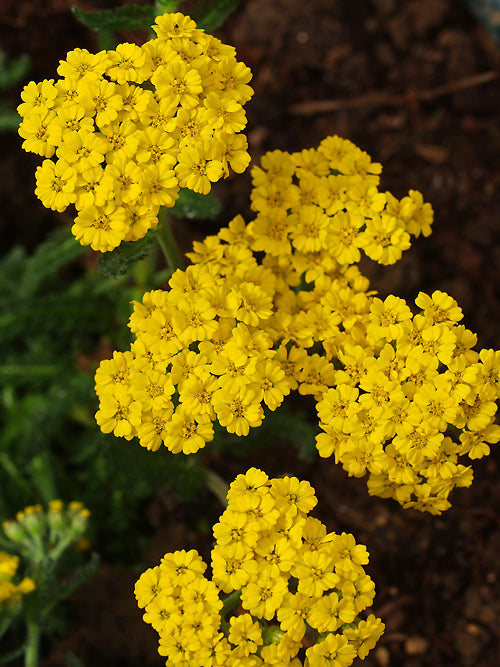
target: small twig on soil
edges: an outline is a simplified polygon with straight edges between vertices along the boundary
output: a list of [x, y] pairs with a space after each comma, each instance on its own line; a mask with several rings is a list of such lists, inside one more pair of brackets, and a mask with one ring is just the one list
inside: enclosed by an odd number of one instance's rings
[[498, 78], [499, 74], [495, 71], [491, 70], [472, 76], [463, 78], [451, 83], [427, 90], [420, 91], [416, 90], [399, 95], [393, 95], [375, 92], [351, 99], [341, 99], [314, 101], [296, 104], [290, 107], [290, 113], [298, 115], [311, 115], [338, 110], [376, 106], [389, 106], [409, 104], [418, 101], [430, 100], [445, 95], [486, 83]]

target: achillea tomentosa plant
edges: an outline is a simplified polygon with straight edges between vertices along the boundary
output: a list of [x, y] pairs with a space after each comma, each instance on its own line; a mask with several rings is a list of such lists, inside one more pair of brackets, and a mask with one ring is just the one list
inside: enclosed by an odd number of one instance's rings
[[[411, 245], [411, 236], [430, 235], [434, 211], [414, 189], [400, 200], [379, 188], [382, 167], [349, 140], [332, 135], [313, 148], [294, 153], [271, 151], [252, 170], [251, 206], [257, 215], [248, 224], [238, 215], [218, 233], [194, 244], [186, 270], [174, 265], [168, 289], [148, 291], [135, 305], [128, 325], [135, 337], [130, 349], [100, 363], [95, 376], [99, 407], [95, 417], [103, 433], [113, 433], [155, 452], [163, 445], [173, 453], [194, 454], [214, 438], [214, 422], [240, 437], [248, 434], [293, 391], [314, 397], [321, 430], [315, 441], [320, 457], [334, 456], [353, 477], [368, 474], [368, 493], [397, 500], [403, 506], [438, 514], [447, 509], [452, 488], [471, 485], [473, 471], [462, 460], [483, 457], [500, 438], [500, 428], [494, 424], [499, 387], [500, 351], [473, 351], [477, 337], [462, 324], [460, 306], [446, 293], [418, 294], [414, 308], [396, 296], [379, 299], [358, 267], [361, 252], [382, 265], [394, 264]], [[78, 213], [72, 231], [80, 243], [104, 252], [140, 238], [157, 223], [160, 207], [173, 207], [182, 187], [204, 195], [230, 168], [242, 173], [249, 164], [246, 139], [239, 133], [247, 124], [243, 107], [252, 95], [250, 70], [236, 59], [234, 50], [197, 28], [190, 18], [178, 13], [159, 16], [154, 27], [157, 37], [141, 46], [126, 43], [94, 55], [77, 48], [57, 68], [62, 79], [27, 84], [21, 106], [23, 147], [46, 158], [36, 175], [36, 193], [44, 205], [60, 212], [73, 203]], [[211, 581], [203, 576], [206, 566], [195, 551], [166, 554], [160, 565], [144, 573], [136, 584], [137, 601], [160, 636], [159, 652], [172, 664], [254, 666], [265, 664], [345, 667], [368, 653], [384, 630], [376, 616], [361, 617], [374, 598], [374, 585], [363, 569], [369, 554], [351, 535], [328, 533], [320, 521], [307, 516], [316, 503], [312, 486], [293, 478], [273, 479], [253, 468], [230, 485], [227, 508], [215, 528]]]
[[167, 664], [206, 667], [229, 664], [235, 667], [255, 667], [266, 665], [322, 667], [328, 665], [349, 667], [357, 656], [364, 659], [384, 631], [384, 623], [372, 614], [363, 619], [362, 615], [374, 600], [374, 584], [362, 567], [368, 563], [368, 551], [349, 534], [328, 533], [322, 522], [308, 515], [317, 503], [314, 490], [308, 482], [289, 477], [269, 479], [263, 471], [253, 468], [233, 480], [227, 495], [227, 506], [213, 530], [215, 542], [211, 555], [212, 580], [203, 576], [207, 566], [195, 550], [166, 553], [159, 565], [144, 572], [136, 583], [135, 592], [139, 606], [145, 609], [144, 618], [159, 634], [159, 654], [167, 657]]

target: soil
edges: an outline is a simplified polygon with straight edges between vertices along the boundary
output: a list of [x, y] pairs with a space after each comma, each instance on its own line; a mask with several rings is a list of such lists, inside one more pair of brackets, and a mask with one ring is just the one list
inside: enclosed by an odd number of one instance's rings
[[[500, 78], [500, 47], [459, 1], [449, 0], [246, 0], [216, 34], [237, 48], [239, 58], [252, 68], [255, 96], [247, 106], [249, 143], [254, 162], [268, 149], [299, 150], [317, 145], [326, 135], [337, 134], [353, 141], [383, 165], [382, 186], [400, 198], [410, 189], [419, 189], [435, 210], [434, 234], [417, 240], [399, 263], [389, 268], [363, 267], [382, 296], [391, 293], [410, 299], [422, 291], [445, 290], [458, 300], [464, 311], [466, 325], [477, 333], [480, 347], [496, 347], [500, 314], [500, 253], [498, 214], [500, 206]], [[378, 586], [374, 610], [386, 622], [386, 632], [364, 663], [369, 666], [432, 667], [445, 666], [496, 667], [500, 662], [500, 494], [498, 449], [474, 465], [475, 477], [472, 487], [454, 492], [452, 508], [439, 518], [402, 510], [394, 502], [368, 497], [364, 480], [351, 479], [329, 459], [306, 464], [292, 452], [274, 446], [239, 461], [207, 452], [207, 464], [229, 481], [253, 464], [271, 474], [292, 473], [313, 483], [319, 499], [317, 516], [332, 530], [352, 532], [371, 552], [368, 572]], [[66, 635], [48, 650], [43, 667], [62, 667], [70, 650], [87, 666], [149, 666], [163, 664], [156, 651], [156, 633], [143, 623], [131, 593], [137, 572], [107, 562], [90, 582], [77, 591], [70, 603], [70, 622]], [[0, 5], [1, 46], [10, 58], [28, 51], [32, 60], [30, 79], [53, 78], [59, 60], [74, 46], [96, 49], [95, 36], [75, 22], [69, 10], [73, 0], [4, 0]], [[31, 250], [63, 216], [44, 209], [33, 195], [35, 157], [22, 153], [18, 137], [2, 135], [0, 235], [4, 248], [20, 242]], [[155, 534], [142, 562], [149, 568], [168, 550], [196, 548], [206, 556], [210, 548], [210, 532], [199, 527], [213, 524], [223, 508], [204, 490], [195, 503], [182, 504], [167, 491], [152, 499], [147, 517]], [[213, 226], [178, 225], [176, 231], [184, 247], [239, 212], [248, 212], [249, 172], [218, 184], [216, 192], [224, 204], [221, 217]], [[115, 6], [117, 2], [79, 0], [79, 6], [87, 10]], [[19, 90], [9, 92], [15, 105]]]

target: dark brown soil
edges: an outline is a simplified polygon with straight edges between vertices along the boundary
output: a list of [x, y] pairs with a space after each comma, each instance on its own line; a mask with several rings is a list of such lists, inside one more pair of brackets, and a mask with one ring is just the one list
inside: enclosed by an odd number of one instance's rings
[[[434, 232], [428, 239], [419, 239], [395, 267], [379, 269], [367, 265], [375, 289], [412, 299], [421, 291], [447, 290], [463, 307], [466, 325], [478, 333], [481, 347], [497, 347], [500, 306], [500, 253], [498, 213], [500, 206], [500, 79], [500, 48], [457, 0], [246, 0], [218, 34], [237, 48], [239, 57], [253, 69], [255, 97], [248, 105], [248, 136], [254, 160], [269, 149], [295, 150], [315, 146], [325, 136], [336, 133], [353, 141], [384, 165], [382, 185], [399, 197], [417, 188], [435, 209]], [[331, 530], [351, 531], [372, 553], [368, 571], [377, 584], [376, 611], [387, 625], [386, 633], [364, 664], [406, 667], [496, 667], [500, 662], [500, 496], [498, 449], [476, 465], [474, 486], [454, 492], [452, 508], [440, 517], [426, 516], [368, 496], [364, 481], [351, 479], [329, 459], [306, 465], [291, 452], [271, 447], [266, 452], [236, 462], [207, 453], [207, 463], [228, 480], [254, 464], [272, 474], [291, 473], [309, 480], [318, 491], [318, 514]], [[131, 593], [136, 573], [107, 565], [72, 598], [70, 626], [66, 637], [54, 646], [43, 667], [63, 667], [67, 650], [71, 650], [88, 666], [160, 665], [155, 633], [144, 625]], [[10, 57], [29, 51], [33, 64], [30, 76], [37, 80], [54, 76], [59, 59], [76, 46], [96, 49], [94, 36], [76, 24], [70, 13], [71, 0], [4, 0], [0, 5], [1, 46]], [[35, 158], [21, 152], [18, 137], [2, 136], [0, 235], [4, 248], [19, 242], [32, 249], [55, 224], [54, 213], [45, 210], [33, 195]], [[204, 491], [198, 501], [185, 506], [166, 494], [153, 499], [148, 517], [157, 533], [144, 559], [149, 567], [168, 550], [196, 548], [207, 555], [211, 535], [198, 529], [215, 521], [222, 507]], [[216, 190], [225, 205], [221, 225], [238, 212], [248, 211], [249, 173], [220, 184]], [[177, 230], [185, 246], [208, 230], [196, 226]], [[118, 4], [101, 0], [79, 0], [79, 6], [90, 9]]]

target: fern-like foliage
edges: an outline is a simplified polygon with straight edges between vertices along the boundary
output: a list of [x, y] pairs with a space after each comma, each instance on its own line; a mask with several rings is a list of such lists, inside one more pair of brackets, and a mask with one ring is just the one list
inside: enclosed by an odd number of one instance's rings
[[105, 556], [117, 560], [135, 559], [151, 531], [144, 519], [144, 503], [165, 484], [175, 485], [180, 478], [187, 489], [202, 477], [166, 451], [153, 453], [100, 432], [94, 420], [96, 405], [93, 374], [102, 354], [97, 351], [107, 344], [109, 350], [129, 347], [129, 330], [125, 325], [134, 288], [129, 277], [111, 279], [96, 271], [85, 271], [77, 258], [85, 251], [74, 240], [68, 228], [58, 230], [30, 256], [17, 247], [0, 261], [0, 343], [2, 351], [0, 372], [0, 521], [12, 517], [22, 507], [39, 502], [45, 504], [55, 498], [81, 501], [91, 510], [94, 546]]

